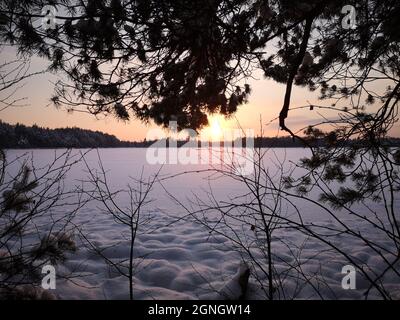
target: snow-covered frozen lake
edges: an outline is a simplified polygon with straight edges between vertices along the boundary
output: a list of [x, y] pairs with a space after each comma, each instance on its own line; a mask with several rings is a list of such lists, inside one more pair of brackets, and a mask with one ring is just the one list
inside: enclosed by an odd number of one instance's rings
[[[206, 299], [221, 298], [218, 292], [233, 278], [241, 263], [241, 257], [226, 237], [210, 233], [207, 229], [185, 216], [185, 210], [172, 199], [170, 194], [185, 205], [195, 197], [207, 199], [207, 192], [212, 188], [215, 198], [221, 201], [245, 193], [243, 183], [226, 178], [216, 178], [203, 170], [210, 169], [210, 165], [174, 165], [166, 164], [161, 169], [159, 177], [162, 183], [155, 184], [150, 196], [153, 201], [145, 210], [151, 219], [139, 230], [134, 249], [137, 265], [134, 276], [134, 299]], [[76, 237], [79, 250], [71, 255], [64, 265], [57, 266], [57, 273], [64, 275], [74, 275], [72, 280], [58, 279], [56, 293], [61, 299], [127, 299], [129, 295], [128, 280], [110, 267], [88, 247], [77, 232]], [[354, 291], [341, 289], [342, 268], [346, 263], [337, 253], [329, 251], [324, 244], [315, 240], [308, 240], [294, 231], [276, 230], [274, 252], [281, 259], [275, 263], [278, 270], [285, 270], [288, 261], [294, 261], [288, 243], [302, 244], [301, 260], [305, 272], [321, 276], [319, 289], [324, 298], [339, 299], [356, 298], [361, 300], [368, 285], [361, 276], [357, 278], [357, 287]], [[73, 221], [94, 245], [113, 261], [123, 261], [129, 257], [129, 241], [125, 238], [126, 228], [115, 223], [111, 216], [103, 213], [99, 203], [90, 202], [81, 209]], [[100, 149], [99, 154], [108, 179], [109, 186], [113, 191], [124, 188], [136, 178], [152, 176], [160, 170], [160, 165], [149, 165], [146, 159], [146, 149]], [[303, 157], [309, 155], [306, 149], [277, 149], [270, 149], [265, 159], [265, 167], [276, 170], [277, 159], [285, 159], [285, 166], [289, 167]], [[63, 150], [7, 150], [7, 160], [24, 155], [32, 157], [35, 168], [44, 167]], [[347, 251], [373, 268], [381, 268], [380, 261], [370, 249], [356, 241], [349, 243], [344, 240], [343, 245]], [[335, 223], [324, 212], [299, 201], [298, 206], [304, 219], [327, 225]], [[287, 277], [284, 281], [288, 299], [294, 295], [298, 298], [320, 298], [310, 286], [299, 287], [295, 280]], [[82, 181], [87, 180], [88, 174], [84, 164], [80, 163], [74, 166], [68, 174], [65, 182], [68, 189], [82, 185]], [[99, 159], [96, 150], [73, 150], [72, 154], [86, 153], [85, 158], [89, 168], [99, 169]], [[251, 275], [247, 296], [251, 299], [261, 299], [265, 298], [258, 282]], [[384, 279], [395, 296], [400, 292], [399, 278], [390, 274]], [[380, 234], [371, 230], [362, 230], [373, 239], [379, 240]], [[128, 205], [128, 198], [121, 197], [117, 199], [123, 208]], [[371, 204], [376, 211], [380, 211], [379, 204]], [[18, 164], [13, 164], [10, 173], [18, 168]], [[255, 257], [263, 262], [263, 254]], [[353, 218], [343, 215], [344, 220]], [[280, 242], [285, 237], [286, 245]], [[329, 288], [321, 283], [329, 283]]]

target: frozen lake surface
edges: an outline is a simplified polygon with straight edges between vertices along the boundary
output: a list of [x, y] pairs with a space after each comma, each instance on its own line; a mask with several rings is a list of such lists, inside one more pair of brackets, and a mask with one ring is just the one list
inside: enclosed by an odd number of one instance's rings
[[[134, 299], [208, 299], [223, 298], [221, 290], [235, 275], [241, 263], [241, 255], [227, 238], [217, 233], [213, 233], [186, 215], [185, 211], [175, 200], [188, 204], [196, 197], [206, 200], [208, 191], [212, 188], [214, 197], [221, 202], [246, 192], [244, 184], [227, 178], [219, 178], [203, 170], [210, 169], [209, 165], [166, 165], [161, 168], [159, 177], [160, 183], [155, 184], [150, 196], [154, 201], [146, 207], [146, 215], [151, 218], [138, 232], [134, 250], [135, 263], [134, 284]], [[129, 242], [126, 237], [126, 228], [116, 223], [110, 215], [104, 213], [100, 203], [90, 202], [79, 211], [73, 222], [81, 231], [74, 234], [80, 250], [69, 255], [65, 264], [57, 266], [57, 273], [74, 277], [69, 280], [57, 279], [56, 295], [62, 299], [129, 299], [128, 279], [106, 264], [80, 236], [80, 232], [111, 261], [123, 261], [129, 258]], [[329, 250], [322, 242], [310, 239], [293, 230], [278, 230], [274, 233], [273, 252], [277, 257], [275, 269], [284, 272], [295, 261], [288, 242], [302, 247], [297, 259], [303, 263], [302, 267], [304, 272], [315, 276], [321, 296], [310, 286], [299, 287], [299, 282], [289, 276], [284, 279], [285, 295], [279, 298], [318, 299], [322, 297], [332, 299], [363, 298], [369, 284], [358, 275], [356, 290], [344, 290], [341, 286], [343, 266], [347, 264], [343, 257]], [[160, 165], [150, 165], [146, 160], [146, 149], [127, 149], [100, 149], [99, 154], [108, 179], [110, 189], [117, 190], [125, 188], [142, 174], [145, 178], [160, 171]], [[336, 239], [349, 253], [373, 269], [382, 268], [381, 261], [364, 243], [345, 239]], [[309, 155], [307, 149], [270, 149], [265, 158], [265, 166], [276, 172], [277, 159], [284, 160], [286, 169], [303, 157]], [[7, 150], [8, 161], [17, 157], [32, 157], [35, 168], [44, 167], [63, 151], [61, 150]], [[335, 225], [335, 221], [323, 211], [302, 201], [298, 201], [297, 205], [304, 219], [328, 226]], [[71, 169], [65, 180], [66, 187], [82, 186], [83, 181], [87, 180], [88, 174], [84, 164], [80, 162]], [[247, 299], [264, 299], [263, 285], [250, 276]], [[99, 169], [99, 159], [96, 150], [73, 150], [72, 154], [86, 153], [85, 158], [89, 167], [94, 170]], [[383, 280], [394, 296], [400, 298], [399, 278], [388, 273]], [[360, 225], [360, 230], [375, 241], [380, 241], [380, 233]], [[127, 198], [121, 197], [115, 200], [123, 207], [130, 205]], [[265, 264], [264, 252], [255, 252], [255, 259]], [[240, 225], [236, 225], [238, 232], [251, 235], [252, 230], [243, 230]], [[354, 218], [338, 212], [338, 216], [346, 222]], [[378, 203], [370, 203], [371, 207], [377, 211], [381, 210]], [[16, 163], [10, 167], [10, 174], [20, 166]], [[206, 217], [212, 223], [219, 215]], [[370, 297], [379, 297], [372, 289]], [[222, 168], [220, 164], [214, 164], [215, 169]], [[168, 195], [166, 189], [175, 199]]]

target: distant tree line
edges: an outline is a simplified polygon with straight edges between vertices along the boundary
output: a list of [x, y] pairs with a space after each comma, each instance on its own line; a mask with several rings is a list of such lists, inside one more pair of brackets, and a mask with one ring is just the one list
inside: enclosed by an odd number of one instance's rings
[[[20, 149], [29, 148], [111, 148], [134, 147], [149, 147], [155, 142], [154, 140], [134, 141], [122, 141], [113, 135], [108, 134], [98, 131], [93, 131], [75, 127], [71, 128], [59, 128], [57, 129], [43, 128], [36, 125], [31, 126], [27, 126], [18, 123], [15, 125], [8, 124], [0, 120], [0, 148], [16, 148]], [[254, 147], [259, 148], [283, 148], [306, 147], [303, 140], [286, 136], [281, 137], [256, 137], [254, 143]], [[307, 142], [316, 147], [322, 147], [328, 145], [329, 141], [323, 138], [314, 138]], [[387, 147], [400, 147], [400, 138], [386, 138]], [[361, 145], [366, 142], [362, 140], [352, 140], [343, 145]], [[187, 141], [178, 141], [176, 146], [181, 147], [185, 145]], [[165, 145], [166, 147], [170, 146], [169, 139], [167, 139]], [[244, 138], [241, 145], [246, 146], [246, 141]], [[198, 147], [205, 146], [199, 140]]]
[[77, 128], [67, 128], [55, 129], [43, 128], [36, 125], [29, 127], [21, 124], [11, 125], [0, 121], [0, 148], [94, 148], [99, 147], [103, 148], [114, 147], [128, 147], [136, 145], [129, 142], [121, 141], [113, 135], [106, 134], [98, 131], [94, 131]]

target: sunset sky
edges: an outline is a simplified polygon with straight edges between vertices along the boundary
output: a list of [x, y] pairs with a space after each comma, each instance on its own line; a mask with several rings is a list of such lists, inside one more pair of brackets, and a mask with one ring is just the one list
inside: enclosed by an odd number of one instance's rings
[[[149, 129], [153, 125], [148, 126], [135, 119], [127, 123], [116, 119], [111, 116], [98, 118], [89, 114], [77, 112], [71, 114], [62, 109], [58, 110], [48, 101], [53, 93], [54, 83], [61, 75], [44, 74], [27, 80], [23, 88], [19, 90], [17, 97], [27, 97], [24, 101], [25, 106], [17, 108], [9, 108], [1, 113], [0, 120], [13, 124], [18, 122], [27, 125], [36, 124], [43, 127], [55, 128], [66, 127], [78, 127], [93, 130], [97, 130], [117, 136], [121, 140], [139, 141], [144, 139]], [[240, 107], [234, 118], [222, 121], [221, 126], [225, 128], [238, 128], [237, 120], [243, 129], [254, 129], [257, 134], [260, 127], [260, 116], [264, 125], [264, 136], [286, 135], [285, 133], [279, 132], [277, 122], [269, 123], [278, 116], [284, 96], [285, 86], [270, 80], [265, 80], [261, 73], [254, 75], [256, 79], [248, 82], [252, 88], [252, 92], [249, 103]], [[287, 124], [294, 131], [298, 130], [309, 124], [315, 123], [322, 118], [317, 109], [311, 110], [290, 111]], [[292, 97], [291, 108], [303, 106], [310, 104], [329, 105], [329, 101], [318, 101], [318, 92], [313, 93], [303, 88], [295, 87]], [[45, 63], [38, 58], [33, 58], [31, 69], [35, 71], [45, 67]], [[0, 54], [2, 62], [15, 59], [15, 54], [9, 50]], [[391, 136], [400, 136], [400, 130], [397, 125], [391, 132]], [[328, 118], [334, 115], [323, 114]]]

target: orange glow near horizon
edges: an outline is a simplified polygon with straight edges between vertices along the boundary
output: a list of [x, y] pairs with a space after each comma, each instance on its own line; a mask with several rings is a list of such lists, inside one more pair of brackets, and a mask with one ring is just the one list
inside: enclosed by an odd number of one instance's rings
[[[0, 112], [0, 120], [12, 124], [20, 123], [30, 126], [34, 124], [43, 127], [53, 128], [75, 127], [112, 134], [121, 140], [132, 141], [142, 141], [146, 137], [148, 130], [157, 127], [154, 123], [145, 124], [134, 118], [130, 122], [119, 121], [111, 116], [100, 119], [90, 114], [77, 112], [73, 113], [67, 113], [50, 105], [49, 100], [54, 89], [54, 83], [61, 78], [58, 74], [41, 74], [24, 82], [24, 87], [16, 93], [16, 98], [23, 99], [24, 107], [8, 108]], [[248, 104], [241, 106], [232, 118], [226, 118], [221, 115], [209, 115], [209, 126], [200, 131], [200, 137], [214, 141], [223, 139], [224, 129], [237, 129], [240, 125], [241, 129], [253, 129], [257, 135], [262, 124], [265, 136], [275, 136], [279, 134], [286, 135], [286, 133], [279, 131], [278, 122], [269, 123], [278, 116], [281, 108], [285, 91], [285, 86], [263, 78], [262, 72], [255, 72], [250, 83], [253, 90]], [[321, 114], [316, 111], [303, 110], [299, 111], [291, 110], [287, 122], [293, 131], [299, 130], [311, 122], [321, 118]], [[306, 88], [294, 87], [292, 94], [291, 104], [293, 108], [310, 104], [321, 104], [316, 93], [309, 92]], [[40, 58], [32, 58], [32, 72], [42, 70], [47, 64]], [[391, 136], [400, 137], [400, 126], [396, 125], [390, 132]], [[12, 59], [16, 56], [9, 52], [9, 56], [2, 54], [5, 59]]]

